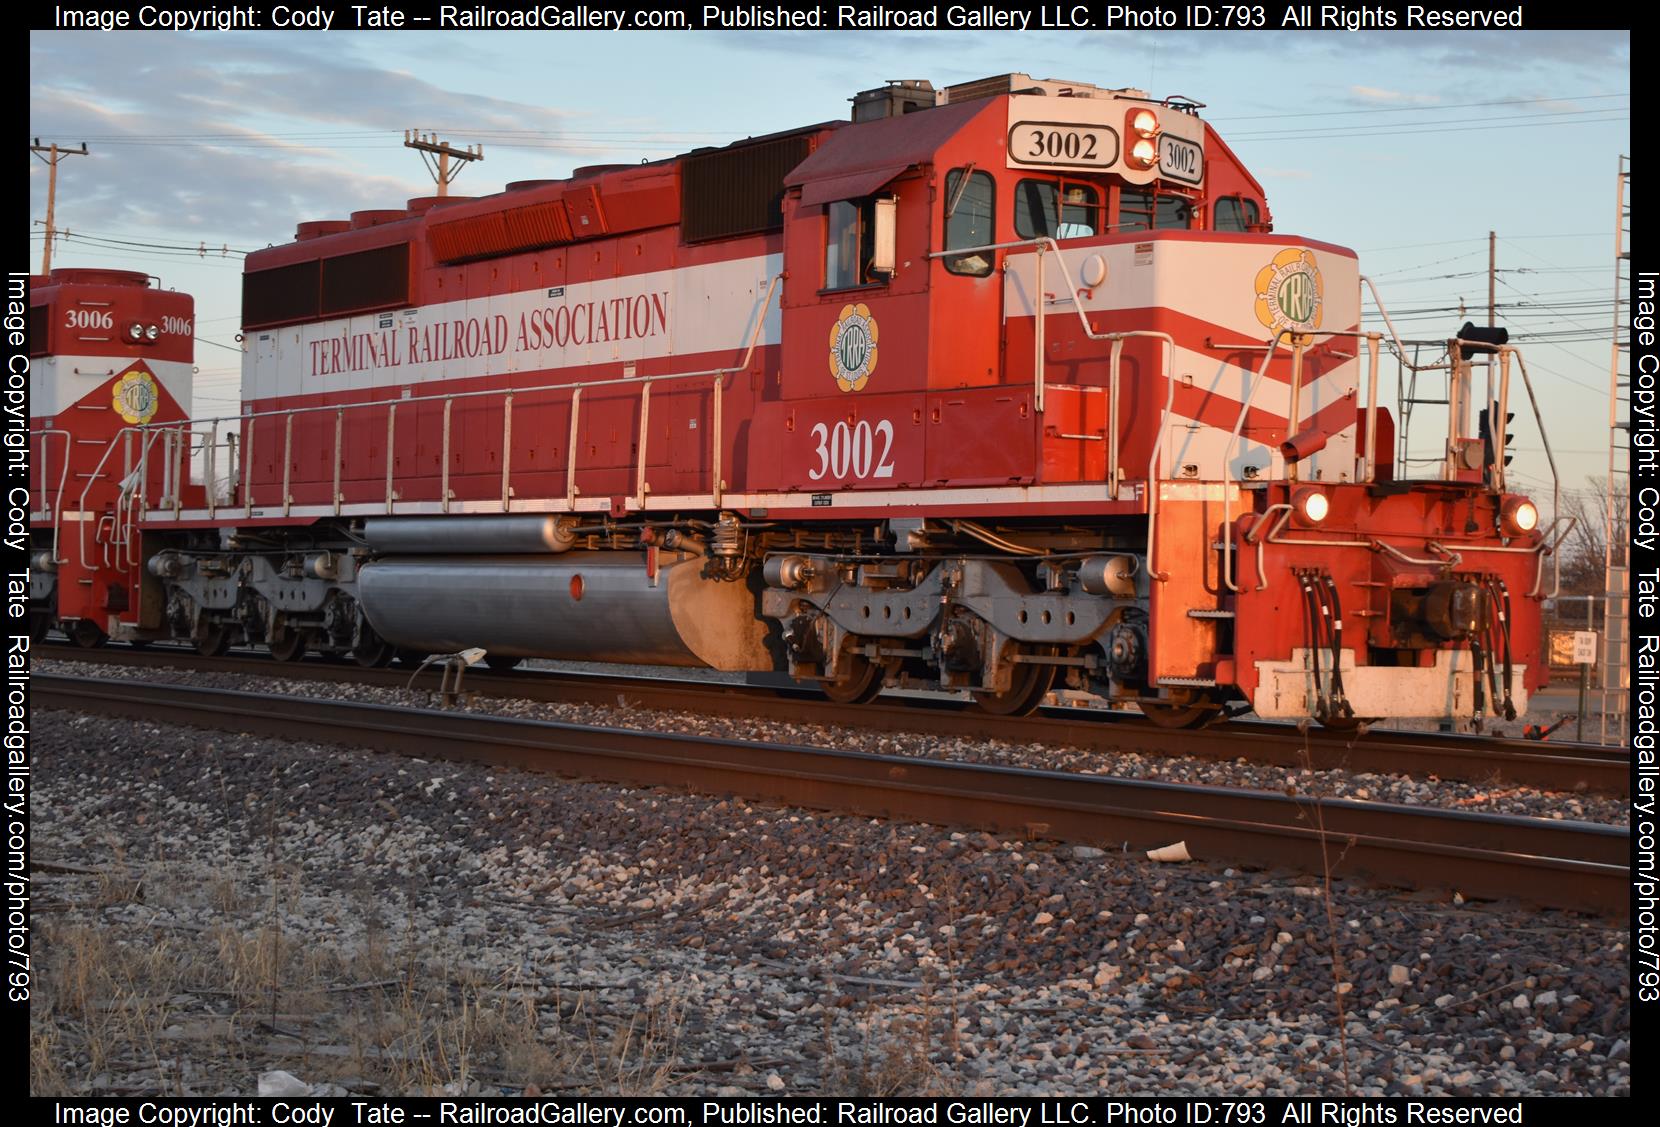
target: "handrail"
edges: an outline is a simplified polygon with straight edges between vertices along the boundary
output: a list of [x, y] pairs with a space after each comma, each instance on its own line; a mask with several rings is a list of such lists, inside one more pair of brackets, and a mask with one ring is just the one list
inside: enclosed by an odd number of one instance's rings
[[450, 509], [451, 491], [449, 487], [452, 416], [453, 401], [447, 399], [444, 403], [441, 446], [441, 460], [440, 493], [441, 511], [447, 514]]
[[1373, 281], [1367, 276], [1363, 274], [1357, 276], [1372, 293], [1373, 300], [1388, 329], [1391, 340], [1394, 345], [1398, 361], [1413, 372], [1442, 370], [1450, 365], [1444, 363], [1424, 365], [1415, 364], [1406, 358], [1406, 351], [1392, 322]]
[[[71, 431], [53, 427], [36, 429], [33, 433], [40, 437], [41, 456], [38, 464], [39, 496], [45, 507], [44, 512], [51, 516], [52, 523], [51, 555], [54, 565], [68, 561], [57, 557], [57, 548], [63, 495], [67, 482], [71, 451]], [[63, 436], [65, 448], [58, 484], [52, 499], [47, 499], [46, 474], [49, 457], [49, 445], [47, 439], [54, 434]]]
[[645, 508], [647, 490], [646, 475], [647, 443], [648, 435], [651, 382], [647, 380], [641, 387], [639, 418], [639, 442], [637, 452], [636, 481], [636, 506], [641, 509]]
[[[510, 482], [510, 474], [512, 450], [512, 419], [513, 393], [509, 392], [503, 399], [502, 463], [501, 476], [501, 503], [503, 512], [509, 512], [512, 493]], [[387, 457], [391, 458], [390, 448]]]
[[289, 516], [292, 502], [291, 487], [292, 445], [293, 431], [293, 417], [289, 416], [285, 423], [283, 463], [282, 501], [284, 517]]
[[340, 515], [343, 499], [341, 488], [341, 476], [343, 464], [343, 422], [344, 408], [336, 407], [335, 414], [333, 456], [333, 471], [331, 491], [331, 503], [336, 516]]
[[112, 530], [116, 545], [128, 549], [118, 557], [117, 570], [123, 572], [138, 566], [141, 562], [135, 544], [134, 530], [139, 512], [147, 508], [148, 496], [148, 457], [155, 439], [162, 436], [160, 432], [143, 433], [136, 466], [132, 464], [130, 433], [128, 437], [126, 462], [130, 468], [121, 483], [117, 498], [115, 523]]
[[[1060, 253], [1057, 242], [1051, 237], [1037, 237], [1030, 239], [991, 243], [927, 253], [926, 258], [957, 257], [980, 252], [1019, 248], [1031, 249], [1036, 253], [1034, 308], [1034, 392], [1033, 403], [1035, 414], [1044, 413], [1045, 386], [1044, 325], [1043, 256], [1046, 247], [1053, 248], [1058, 257]], [[1066, 276], [1070, 287], [1070, 275]]]
[[[253, 513], [252, 478], [254, 463], [254, 455], [257, 423], [246, 428], [246, 438], [242, 445], [242, 475], [243, 481], [242, 490], [246, 517], [251, 518]], [[234, 464], [231, 479], [235, 480]]]
[[216, 516], [217, 500], [217, 456], [219, 419], [215, 417], [212, 421], [209, 441], [204, 462], [204, 477], [205, 493], [208, 513], [210, 520]]
[[[955, 257], [960, 255], [1003, 249], [1030, 248], [1037, 252], [1034, 301], [1035, 337], [1034, 378], [1034, 409], [1043, 412], [1045, 386], [1043, 349], [1044, 329], [1043, 253], [1046, 247], [1061, 259], [1062, 275], [1085, 339], [1111, 342], [1113, 346], [1109, 363], [1108, 473], [1111, 499], [1118, 498], [1118, 383], [1123, 341], [1132, 338], [1153, 338], [1165, 341], [1163, 373], [1167, 381], [1173, 380], [1172, 364], [1175, 341], [1169, 333], [1145, 330], [1134, 330], [1119, 332], [1099, 332], [1094, 329], [1083, 306], [1082, 298], [1067, 266], [1062, 251], [1054, 237], [1042, 236], [1031, 239], [989, 244], [929, 253], [928, 258]], [[1162, 440], [1163, 420], [1155, 443]]]
[[[1156, 569], [1154, 553], [1157, 529], [1157, 511], [1160, 493], [1156, 467], [1162, 448], [1162, 441], [1172, 414], [1175, 386], [1173, 374], [1167, 372], [1167, 394], [1148, 464], [1146, 482], [1148, 497], [1147, 565], [1149, 578], [1154, 581], [1163, 582], [1168, 581], [1168, 575]], [[1224, 482], [1224, 490], [1228, 485]]]
[[385, 501], [386, 511], [389, 515], [394, 512], [394, 457], [395, 423], [398, 401], [394, 400], [389, 403], [387, 414], [387, 423], [385, 447]]
[[[1254, 395], [1260, 386], [1283, 338], [1289, 335], [1293, 338], [1293, 347], [1300, 350], [1302, 346], [1295, 343], [1299, 335], [1283, 327], [1276, 334], [1268, 346], [1261, 366], [1256, 373], [1241, 404], [1241, 409], [1225, 449], [1221, 473], [1223, 496], [1222, 538], [1224, 555], [1221, 577], [1228, 590], [1238, 593], [1240, 589], [1232, 580], [1231, 492], [1232, 483], [1230, 469], [1235, 450]], [[1295, 420], [1288, 420], [1288, 433], [1295, 424]]]
[[143, 428], [130, 426], [124, 426], [117, 431], [106, 445], [104, 452], [88, 477], [77, 501], [77, 510], [80, 515], [78, 522], [78, 562], [82, 567], [86, 566], [87, 555], [85, 537], [85, 508], [87, 496], [100, 474], [122, 435]]
[[1379, 407], [1379, 368], [1381, 349], [1381, 334], [1374, 331], [1367, 334], [1367, 342], [1369, 362], [1366, 433], [1364, 449], [1364, 473], [1360, 479], [1368, 483], [1376, 481], [1376, 467], [1377, 426]]
[[[734, 365], [689, 371], [598, 380], [574, 380], [556, 383], [374, 400], [360, 403], [310, 406], [218, 416], [210, 420], [190, 420], [142, 425], [135, 430], [182, 431], [201, 421], [210, 421], [213, 439], [209, 449], [209, 478], [214, 477], [218, 430], [221, 423], [249, 422], [249, 449], [253, 424], [265, 418], [285, 418], [286, 445], [291, 453], [292, 418], [299, 415], [335, 412], [333, 507], [338, 516], [343, 502], [340, 486], [343, 457], [343, 414], [351, 409], [388, 409], [386, 506], [389, 513], [394, 505], [392, 440], [395, 436], [395, 413], [400, 405], [439, 402], [445, 405], [443, 468], [441, 472], [441, 499], [447, 512], [449, 500], [449, 457], [451, 410], [455, 400], [502, 396], [508, 405], [515, 396], [566, 391], [572, 392], [572, 413], [567, 471], [567, 503], [574, 509], [577, 492], [575, 481], [579, 405], [584, 389], [624, 385], [647, 387], [656, 382], [712, 378], [714, 383], [711, 437], [713, 446], [711, 495], [717, 507], [725, 487], [721, 480], [721, 394], [725, 378], [748, 369], [783, 273], [773, 274], [761, 299], [741, 359]], [[503, 509], [510, 508], [510, 448], [503, 447]], [[252, 459], [245, 452], [244, 510], [251, 514]], [[284, 512], [288, 512], [289, 458], [285, 457], [284, 482]], [[208, 515], [214, 516], [216, 504], [209, 480]], [[504, 439], [510, 437], [510, 415], [504, 419]], [[642, 458], [645, 437], [642, 433]]]
[[576, 482], [576, 455], [579, 432], [578, 422], [581, 397], [584, 389], [579, 386], [572, 392], [571, 407], [571, 416], [569, 434], [569, 445], [567, 453], [567, 507], [575, 511], [578, 488]]
[[[1049, 235], [1030, 239], [984, 244], [928, 253], [927, 258], [956, 257], [967, 254], [1008, 249], [1032, 249], [1035, 254], [1035, 266], [1033, 304], [1034, 314], [1034, 409], [1039, 414], [1045, 411], [1046, 371], [1046, 321], [1044, 279], [1044, 254], [1050, 250], [1061, 260], [1062, 270], [1074, 308], [1086, 337], [1093, 340], [1111, 339], [1112, 334], [1099, 334], [1094, 331], [1083, 308], [1081, 298], [1066, 264], [1057, 240]], [[1131, 333], [1131, 335], [1169, 336], [1155, 333]]]

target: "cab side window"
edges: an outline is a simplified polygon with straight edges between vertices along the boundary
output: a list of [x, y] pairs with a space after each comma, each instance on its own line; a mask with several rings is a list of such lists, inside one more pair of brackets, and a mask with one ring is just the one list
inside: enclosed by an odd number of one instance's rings
[[[986, 246], [995, 242], [995, 182], [989, 173], [964, 169], [953, 169], [947, 174], [944, 198], [944, 247], [946, 251]], [[944, 257], [943, 262], [949, 273], [984, 277], [992, 272], [995, 252], [982, 250]]]
[[875, 254], [874, 198], [859, 200], [833, 201], [827, 207], [827, 243], [825, 265], [825, 288], [830, 290], [857, 287], [870, 281], [865, 270]]
[[1212, 227], [1215, 231], [1244, 233], [1257, 228], [1261, 223], [1260, 210], [1255, 200], [1234, 196], [1218, 199], [1214, 207]]
[[1125, 188], [1119, 194], [1119, 221], [1116, 229], [1123, 232], [1152, 229], [1187, 229], [1193, 226], [1193, 208], [1191, 199], [1177, 194], [1156, 194], [1149, 189]]

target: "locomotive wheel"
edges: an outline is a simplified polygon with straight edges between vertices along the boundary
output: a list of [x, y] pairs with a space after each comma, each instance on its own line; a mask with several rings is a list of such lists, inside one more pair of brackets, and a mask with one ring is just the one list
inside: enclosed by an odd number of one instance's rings
[[362, 668], [383, 668], [390, 665], [397, 656], [396, 646], [380, 637], [365, 620], [359, 623], [359, 634], [357, 643], [352, 652], [353, 660]]
[[819, 682], [819, 687], [826, 697], [837, 703], [852, 704], [868, 703], [881, 693], [886, 669], [861, 655], [853, 655], [850, 659], [851, 669], [849, 675], [840, 680]]
[[267, 646], [272, 657], [279, 662], [292, 662], [300, 660], [305, 655], [307, 639], [305, 632], [289, 627], [273, 631], [271, 636], [267, 641]]
[[79, 619], [66, 629], [70, 638], [81, 649], [95, 649], [103, 647], [109, 640], [107, 634], [91, 620]]
[[49, 612], [31, 610], [29, 614], [29, 625], [31, 642], [38, 642], [45, 638], [53, 626], [52, 618]]
[[1018, 663], [1013, 671], [1010, 689], [1002, 692], [974, 691], [972, 695], [978, 707], [983, 711], [997, 715], [1014, 716], [1025, 716], [1036, 710], [1053, 685], [1059, 666], [1036, 663]]
[[353, 660], [362, 668], [383, 668], [390, 665], [397, 655], [395, 647], [377, 636], [371, 641], [367, 639], [362, 640], [352, 651]]
[[484, 663], [495, 673], [507, 673], [516, 669], [524, 659], [516, 656], [501, 654], [485, 654]]
[[223, 624], [210, 624], [204, 623], [198, 625], [192, 639], [197, 652], [201, 655], [207, 657], [221, 656], [229, 650], [231, 643], [231, 629]]

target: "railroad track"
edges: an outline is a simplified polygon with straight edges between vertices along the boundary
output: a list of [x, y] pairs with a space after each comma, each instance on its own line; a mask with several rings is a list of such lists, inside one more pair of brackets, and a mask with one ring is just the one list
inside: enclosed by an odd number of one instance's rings
[[138, 681], [40, 674], [31, 681], [36, 705], [307, 741], [364, 746], [431, 758], [462, 759], [631, 784], [730, 794], [840, 812], [997, 830], [1134, 851], [1182, 842], [1195, 860], [1288, 867], [1314, 875], [1362, 876], [1395, 886], [1453, 888], [1468, 898], [1512, 899], [1617, 917], [1629, 914], [1629, 830], [1619, 827], [1224, 788], [924, 760], [690, 735], [601, 728], [467, 713], [288, 697]]
[[[1221, 760], [1242, 758], [1272, 765], [1437, 778], [1489, 785], [1514, 785], [1630, 797], [1629, 751], [1592, 745], [1375, 729], [1361, 737], [1280, 724], [1234, 721], [1200, 732], [1160, 729], [1135, 716], [1081, 708], [1047, 708], [1028, 718], [997, 717], [950, 698], [885, 695], [876, 702], [854, 708], [829, 702], [812, 690], [795, 687], [741, 685], [680, 679], [537, 671], [496, 674], [480, 668], [466, 673], [465, 688], [489, 696], [565, 703], [604, 704], [772, 720], [1078, 747], [1098, 752], [1193, 756]], [[45, 645], [36, 653], [59, 660], [146, 666], [171, 665], [182, 669], [367, 684], [403, 689], [412, 682], [409, 668], [370, 670], [347, 663], [316, 660], [283, 664], [253, 653], [207, 659], [185, 648], [132, 649], [118, 645], [90, 651], [67, 645]], [[438, 672], [429, 671], [415, 684], [436, 689]]]

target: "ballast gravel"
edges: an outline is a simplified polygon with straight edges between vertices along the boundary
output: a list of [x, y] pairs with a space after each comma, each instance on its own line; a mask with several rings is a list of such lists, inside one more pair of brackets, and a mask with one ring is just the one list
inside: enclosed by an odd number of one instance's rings
[[1629, 1094], [1629, 930], [1569, 914], [1469, 905], [1340, 884], [1332, 896], [1285, 874], [1153, 863], [1096, 849], [846, 817], [264, 738], [37, 710], [32, 806], [37, 975], [30, 1022], [35, 1093], [255, 1094], [260, 1085], [306, 1085], [312, 1093], [1190, 1094]]

